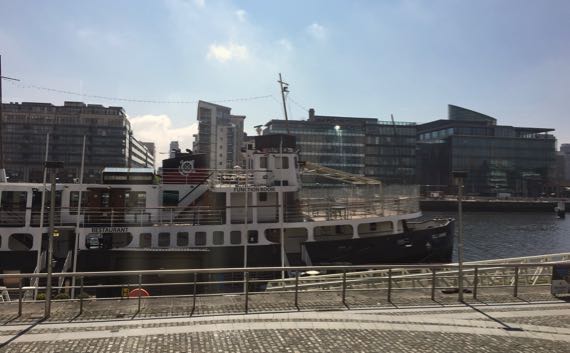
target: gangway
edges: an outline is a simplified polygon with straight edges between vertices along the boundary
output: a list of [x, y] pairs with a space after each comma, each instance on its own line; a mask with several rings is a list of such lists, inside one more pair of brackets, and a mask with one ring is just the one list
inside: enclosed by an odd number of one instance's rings
[[[426, 265], [421, 268], [399, 268], [395, 265], [389, 269], [377, 269], [325, 274], [315, 274], [283, 279], [272, 280], [267, 283], [267, 291], [277, 291], [286, 290], [297, 287], [298, 290], [328, 289], [341, 289], [345, 284], [347, 289], [359, 289], [386, 288], [390, 286], [394, 288], [430, 288], [437, 274], [437, 287], [457, 287], [458, 277], [457, 263], [436, 265]], [[540, 264], [570, 261], [570, 252], [532, 256], [465, 262], [463, 271], [465, 287], [484, 286], [513, 286], [515, 282], [522, 286], [532, 286], [545, 285], [550, 283], [551, 268]], [[512, 265], [524, 265], [519, 267]]]

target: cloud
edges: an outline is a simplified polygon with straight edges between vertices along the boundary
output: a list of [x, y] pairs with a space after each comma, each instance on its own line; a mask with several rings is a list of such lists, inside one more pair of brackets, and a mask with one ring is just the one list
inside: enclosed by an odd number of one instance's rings
[[180, 149], [192, 148], [193, 137], [198, 131], [198, 124], [196, 123], [187, 126], [177, 127], [173, 127], [171, 118], [168, 115], [163, 114], [159, 115], [147, 115], [128, 117], [135, 136], [139, 141], [148, 142], [154, 142], [156, 145], [156, 165], [159, 166], [162, 159], [167, 158], [167, 154], [161, 154], [158, 152], [169, 152], [169, 145], [170, 141], [179, 141]]
[[240, 9], [235, 12], [235, 13], [237, 17], [240, 22], [246, 22], [247, 20], [246, 15], [247, 17], [247, 12], [245, 10], [241, 9]]
[[197, 7], [204, 8], [205, 6], [205, 0], [194, 0], [194, 4], [195, 3]]
[[291, 42], [287, 39], [286, 38], [282, 38], [277, 42], [280, 46], [288, 51], [289, 51], [293, 50], [293, 46]]
[[326, 35], [326, 31], [325, 27], [315, 22], [310, 25], [306, 28], [307, 33], [315, 39], [320, 40], [321, 40], [325, 39]]
[[248, 56], [248, 50], [246, 46], [233, 43], [230, 43], [226, 45], [221, 45], [215, 44], [210, 44], [209, 49], [207, 54], [207, 58], [216, 60], [222, 63], [232, 60], [245, 60]]

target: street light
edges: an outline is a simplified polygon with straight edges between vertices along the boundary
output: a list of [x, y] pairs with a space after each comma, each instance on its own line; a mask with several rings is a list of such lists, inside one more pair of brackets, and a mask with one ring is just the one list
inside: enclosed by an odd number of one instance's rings
[[463, 236], [462, 203], [463, 190], [464, 186], [464, 181], [467, 176], [467, 172], [463, 171], [454, 171], [452, 172], [454, 184], [458, 186], [458, 192], [457, 196], [458, 202], [458, 221], [459, 225], [458, 248], [458, 265], [459, 263], [458, 272], [458, 298], [461, 303], [463, 300], [463, 247]]
[[46, 318], [50, 316], [51, 306], [52, 277], [53, 267], [52, 261], [53, 257], [53, 239], [55, 235], [54, 224], [55, 215], [56, 183], [56, 171], [63, 168], [63, 162], [57, 161], [45, 161], [45, 168], [51, 171], [50, 179], [51, 183], [50, 196], [49, 228], [48, 239], [47, 273], [47, 277], [45, 301], [45, 313], [44, 315]]

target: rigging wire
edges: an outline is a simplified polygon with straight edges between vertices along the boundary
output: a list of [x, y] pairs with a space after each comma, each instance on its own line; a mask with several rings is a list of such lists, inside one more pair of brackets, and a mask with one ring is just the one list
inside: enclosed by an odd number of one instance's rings
[[[99, 95], [86, 94], [68, 90], [64, 90], [48, 87], [31, 84], [25, 84], [13, 81], [8, 81], [13, 85], [19, 88], [28, 89], [33, 89], [51, 92], [55, 93], [71, 95], [89, 98], [104, 99], [102, 100], [114, 101], [138, 103], [170, 104], [197, 104], [200, 100], [171, 100], [149, 99], [128, 98], [120, 97], [115, 97]], [[264, 99], [272, 97], [272, 95], [259, 95], [261, 96], [242, 97], [238, 98], [214, 100], [208, 102], [216, 103], [233, 102], [248, 101]]]

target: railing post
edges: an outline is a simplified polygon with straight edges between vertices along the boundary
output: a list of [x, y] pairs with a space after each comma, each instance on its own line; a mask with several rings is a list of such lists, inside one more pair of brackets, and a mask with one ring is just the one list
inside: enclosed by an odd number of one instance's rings
[[80, 302], [80, 307], [79, 314], [80, 316], [83, 312], [83, 304], [84, 296], [83, 292], [84, 282], [84, 278], [82, 275], [80, 278], [80, 290], [79, 294]]
[[195, 310], [196, 303], [197, 285], [197, 273], [194, 273], [193, 293], [193, 299], [192, 310], [191, 314], [192, 316]]
[[518, 297], [518, 291], [519, 273], [519, 267], [515, 267], [514, 287], [513, 294], [514, 297]]
[[111, 226], [113, 226], [114, 222], [114, 209], [111, 209]]
[[22, 314], [22, 308], [23, 302], [22, 304], [23, 299], [22, 290], [22, 279], [20, 279], [19, 282], [18, 299], [18, 316], [19, 318]]
[[300, 310], [298, 304], [298, 293], [299, 275], [299, 271], [296, 271], [295, 278], [295, 291], [294, 296], [295, 306], [298, 311]]
[[248, 314], [249, 295], [249, 272], [246, 272], [245, 275], [245, 297], [245, 314]]
[[142, 274], [139, 274], [138, 277], [138, 308], [137, 313], [139, 313], [141, 309], [141, 303], [142, 285]]
[[478, 272], [479, 268], [477, 267], [475, 267], [474, 271], [473, 288], [473, 299], [477, 299], [478, 280]]
[[342, 285], [342, 302], [344, 306], [348, 308], [348, 306], [346, 303], [346, 269], [343, 270]]
[[388, 286], [387, 301], [391, 303], [391, 299], [392, 281], [392, 269], [391, 267], [388, 271]]
[[432, 279], [431, 296], [431, 300], [434, 301], [435, 299], [436, 281], [437, 280], [436, 275], [436, 268], [432, 268]]

